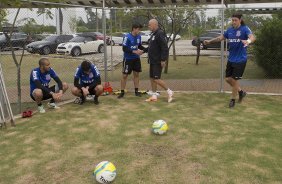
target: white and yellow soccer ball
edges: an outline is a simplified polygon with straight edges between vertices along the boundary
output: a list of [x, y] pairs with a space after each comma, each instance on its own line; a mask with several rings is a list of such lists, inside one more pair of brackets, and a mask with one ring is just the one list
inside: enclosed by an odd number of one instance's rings
[[115, 179], [116, 175], [116, 167], [111, 162], [107, 161], [102, 161], [96, 166], [94, 171], [93, 174], [95, 177], [97, 182], [101, 183], [102, 184], [110, 183]]
[[161, 135], [166, 133], [168, 129], [168, 127], [167, 123], [163, 120], [157, 120], [153, 122], [152, 128], [152, 132], [155, 134]]

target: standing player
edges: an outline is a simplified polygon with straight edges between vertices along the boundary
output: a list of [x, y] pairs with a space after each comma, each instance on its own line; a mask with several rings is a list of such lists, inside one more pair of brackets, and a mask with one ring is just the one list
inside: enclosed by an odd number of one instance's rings
[[[60, 79], [54, 70], [50, 67], [50, 63], [48, 59], [46, 58], [41, 58], [39, 61], [39, 67], [32, 70], [30, 76], [30, 95], [33, 100], [37, 103], [38, 107], [38, 111], [41, 113], [45, 113], [45, 110], [42, 104], [43, 99], [44, 100], [51, 99], [48, 105], [51, 108], [57, 109], [59, 108], [55, 103], [55, 101], [59, 101], [61, 98], [63, 94], [68, 88], [68, 87], [67, 83], [61, 81]], [[52, 77], [56, 82], [58, 84], [55, 86], [49, 87], [49, 84], [51, 80]]]
[[232, 26], [222, 35], [216, 38], [209, 40], [205, 40], [203, 44], [210, 44], [215, 42], [219, 42], [225, 39], [228, 39], [229, 47], [229, 54], [228, 61], [226, 67], [226, 76], [225, 80], [232, 88], [232, 95], [231, 99], [229, 103], [229, 107], [232, 108], [235, 106], [235, 100], [238, 92], [239, 94], [239, 98], [238, 102], [240, 103], [247, 93], [241, 89], [238, 80], [242, 78], [245, 68], [247, 61], [247, 46], [255, 41], [255, 38], [248, 26], [245, 25], [241, 14], [233, 14], [232, 17]]
[[140, 97], [141, 95], [142, 94], [138, 91], [139, 85], [139, 74], [142, 70], [141, 66], [140, 55], [144, 54], [145, 48], [142, 46], [141, 37], [139, 34], [140, 31], [143, 26], [142, 25], [138, 23], [133, 23], [131, 32], [126, 34], [123, 41], [123, 53], [124, 51], [123, 66], [121, 84], [121, 92], [118, 97], [119, 98], [123, 98], [125, 92], [124, 92], [128, 75], [130, 75], [133, 70], [133, 78], [135, 89], [135, 95]]
[[80, 97], [79, 99], [74, 102], [81, 105], [85, 102], [87, 94], [88, 95], [95, 95], [94, 98], [94, 104], [98, 105], [99, 103], [98, 98], [103, 92], [103, 87], [101, 84], [101, 80], [99, 71], [95, 65], [90, 62], [86, 60], [81, 63], [81, 64], [76, 70], [74, 78], [74, 86], [71, 91], [73, 95]]
[[164, 32], [159, 28], [158, 21], [155, 19], [151, 19], [148, 24], [149, 30], [153, 31], [152, 32], [152, 35], [149, 42], [148, 53], [148, 59], [150, 66], [150, 78], [152, 90], [153, 93], [151, 97], [145, 101], [157, 101], [157, 94], [156, 92], [158, 84], [160, 86], [167, 91], [168, 97], [168, 103], [170, 103], [173, 99], [173, 91], [168, 88], [166, 84], [161, 78], [162, 67], [163, 68], [164, 68], [169, 55], [169, 50], [167, 45], [166, 36]]

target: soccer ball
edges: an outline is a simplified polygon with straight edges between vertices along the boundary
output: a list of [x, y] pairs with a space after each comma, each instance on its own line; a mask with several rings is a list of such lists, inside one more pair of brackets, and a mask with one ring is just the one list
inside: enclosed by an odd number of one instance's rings
[[116, 175], [116, 168], [111, 162], [107, 161], [102, 161], [96, 166], [94, 171], [93, 174], [95, 177], [97, 182], [101, 183], [102, 184], [109, 183], [113, 181], [115, 179]]
[[168, 129], [168, 127], [167, 123], [163, 120], [158, 120], [154, 121], [154, 122], [152, 126], [152, 132], [156, 134], [161, 135], [166, 133]]

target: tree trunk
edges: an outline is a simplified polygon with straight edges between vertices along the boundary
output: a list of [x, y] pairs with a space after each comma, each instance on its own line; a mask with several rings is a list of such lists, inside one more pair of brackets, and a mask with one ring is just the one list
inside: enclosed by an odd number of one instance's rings
[[172, 47], [173, 45], [173, 60], [176, 61], [177, 60], [176, 57], [176, 52], [175, 43], [175, 39], [174, 39], [173, 43]]
[[199, 37], [197, 40], [197, 53], [196, 60], [196, 64], [197, 66], [199, 62], [200, 52], [201, 48], [200, 50], [200, 45], [201, 43]]
[[168, 71], [169, 57], [168, 60], [166, 62], [164, 73], [166, 73], [167, 75]]
[[17, 82], [18, 96], [17, 102], [18, 108], [18, 113], [21, 113], [22, 110], [21, 105], [21, 66], [19, 65], [17, 65]]

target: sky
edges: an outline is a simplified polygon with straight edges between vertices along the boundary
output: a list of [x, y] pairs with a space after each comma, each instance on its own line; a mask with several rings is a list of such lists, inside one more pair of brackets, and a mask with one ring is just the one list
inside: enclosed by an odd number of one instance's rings
[[[54, 19], [52, 20], [47, 18], [43, 15], [39, 16], [36, 15], [36, 9], [31, 10], [27, 9], [21, 9], [18, 20], [19, 19], [28, 18], [26, 17], [34, 18], [38, 24], [51, 25], [56, 25], [56, 20], [54, 16]], [[276, 8], [282, 8], [282, 3], [254, 3], [252, 4], [238, 4], [234, 6], [237, 8]], [[82, 8], [73, 8], [69, 11], [66, 12], [70, 15], [74, 15], [74, 11], [77, 18], [80, 17], [85, 21], [86, 21], [86, 17], [85, 10]], [[13, 21], [16, 11], [16, 9], [9, 9], [9, 13], [8, 17], [7, 17], [10, 23]], [[207, 16], [216, 16], [218, 13], [218, 9], [211, 9], [207, 10]], [[214, 8], [219, 8], [222, 6], [220, 5], [210, 5], [207, 7]], [[54, 9], [53, 8], [52, 11], [55, 16], [55, 13]], [[100, 13], [101, 15], [101, 10], [98, 10]]]

